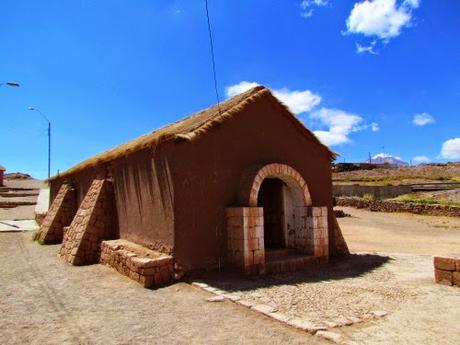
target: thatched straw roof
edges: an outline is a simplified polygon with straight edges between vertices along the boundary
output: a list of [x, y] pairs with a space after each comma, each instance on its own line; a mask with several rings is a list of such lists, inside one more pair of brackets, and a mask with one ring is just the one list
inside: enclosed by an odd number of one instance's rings
[[243, 110], [247, 105], [261, 98], [265, 97], [281, 110], [281, 113], [288, 117], [303, 135], [317, 144], [324, 149], [325, 154], [329, 155], [331, 159], [335, 158], [336, 154], [318, 140], [314, 134], [310, 131], [277, 99], [272, 94], [269, 89], [263, 86], [257, 86], [245, 92], [230, 99], [194, 114], [181, 120], [171, 124], [126, 143], [120, 145], [112, 149], [96, 155], [93, 157], [80, 163], [59, 175], [50, 178], [49, 180], [65, 177], [95, 166], [112, 161], [119, 157], [128, 155], [146, 148], [153, 147], [164, 141], [181, 139], [190, 141], [211, 129], [215, 124], [220, 123], [227, 118], [232, 117]]
[[1, 165], [0, 166], [0, 171], [4, 171], [7, 169]]

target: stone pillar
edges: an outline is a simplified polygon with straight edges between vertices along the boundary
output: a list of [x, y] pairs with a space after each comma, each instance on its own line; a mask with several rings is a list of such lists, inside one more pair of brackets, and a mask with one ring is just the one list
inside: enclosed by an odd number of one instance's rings
[[99, 261], [100, 249], [100, 244], [102, 240], [110, 239], [113, 225], [112, 221], [113, 213], [113, 188], [112, 183], [106, 180], [101, 180], [95, 179], [92, 183], [79, 208], [70, 226], [66, 231], [65, 238], [61, 247], [59, 255], [73, 265], [80, 265], [96, 263]]
[[69, 184], [62, 184], [45, 217], [40, 227], [37, 239], [41, 244], [52, 244], [61, 243], [63, 238], [63, 227], [68, 226], [72, 221], [77, 209], [76, 197], [74, 189]]
[[328, 259], [329, 255], [329, 248], [328, 225], [328, 207], [312, 207], [312, 213], [313, 235], [313, 244], [314, 248], [313, 253], [315, 257], [320, 257]]
[[314, 237], [312, 215], [312, 207], [302, 206], [295, 208], [295, 217], [294, 228], [295, 234], [293, 247], [299, 251], [309, 255], [313, 255], [314, 251], [313, 240]]
[[255, 274], [263, 274], [265, 270], [264, 228], [263, 225], [263, 208], [257, 207], [235, 207], [226, 209], [227, 233], [227, 258], [229, 263], [234, 266], [239, 267], [243, 270], [243, 273], [248, 275]]

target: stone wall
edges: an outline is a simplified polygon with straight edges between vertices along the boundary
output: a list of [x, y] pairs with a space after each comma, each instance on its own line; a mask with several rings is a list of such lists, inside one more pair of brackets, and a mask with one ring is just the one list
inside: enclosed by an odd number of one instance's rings
[[157, 252], [128, 241], [119, 239], [120, 240], [102, 241], [101, 248], [100, 263], [111, 267], [121, 273], [138, 282], [147, 288], [151, 287], [164, 285], [170, 282], [174, 279], [174, 262], [172, 256]]
[[297, 249], [299, 252], [318, 257], [329, 257], [328, 242], [328, 216], [327, 207], [296, 207], [295, 212], [295, 227], [291, 230], [294, 241], [288, 241], [288, 247]]
[[231, 207], [226, 210], [227, 230], [227, 242], [228, 254], [227, 259], [230, 264], [237, 267], [242, 267], [245, 274], [263, 274], [265, 270], [264, 226], [264, 219], [263, 208], [259, 207]]
[[434, 257], [434, 268], [435, 282], [441, 284], [450, 286], [454, 285], [460, 287], [460, 257]]
[[422, 214], [442, 216], [460, 217], [460, 207], [458, 206], [439, 205], [427, 204], [405, 203], [390, 201], [373, 201], [360, 198], [344, 197], [336, 197], [336, 206], [349, 206], [359, 208], [365, 208], [372, 211], [385, 212], [406, 212], [418, 214]]
[[68, 226], [72, 221], [77, 209], [76, 197], [74, 189], [69, 184], [63, 184], [60, 188], [47, 213], [41, 224], [37, 238], [38, 241], [43, 244], [54, 244], [61, 243], [63, 239], [63, 227]]
[[100, 244], [102, 240], [111, 239], [113, 229], [112, 218], [115, 217], [113, 203], [113, 192], [112, 181], [95, 179], [92, 183], [66, 233], [59, 253], [65, 260], [74, 265], [80, 265], [96, 263], [99, 261], [100, 249]]
[[314, 249], [313, 253], [315, 257], [329, 258], [329, 247], [328, 224], [328, 211], [327, 207], [312, 207], [312, 211], [313, 243]]
[[407, 194], [412, 192], [412, 187], [408, 185], [386, 186], [373, 186], [351, 185], [333, 185], [333, 197], [345, 196], [352, 197], [350, 196], [362, 197], [367, 194], [371, 195], [377, 198], [392, 198], [400, 195]]

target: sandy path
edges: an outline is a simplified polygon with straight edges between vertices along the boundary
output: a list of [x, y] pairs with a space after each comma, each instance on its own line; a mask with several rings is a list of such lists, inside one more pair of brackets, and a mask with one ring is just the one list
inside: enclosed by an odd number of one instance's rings
[[460, 254], [460, 218], [452, 217], [443, 217], [416, 215], [405, 213], [388, 213], [376, 212], [348, 207], [336, 207], [353, 216], [338, 219], [343, 234], [349, 246], [351, 251], [377, 251], [391, 253], [408, 253], [434, 255], [448, 255], [454, 253]]
[[110, 269], [100, 265], [77, 267], [70, 266], [56, 257], [57, 246], [40, 246], [32, 242], [30, 233], [2, 233], [0, 237], [0, 339], [3, 344], [210, 344], [318, 344], [319, 340], [302, 332], [293, 329], [229, 302], [206, 302], [209, 294], [183, 283], [155, 290], [144, 289], [138, 284]]

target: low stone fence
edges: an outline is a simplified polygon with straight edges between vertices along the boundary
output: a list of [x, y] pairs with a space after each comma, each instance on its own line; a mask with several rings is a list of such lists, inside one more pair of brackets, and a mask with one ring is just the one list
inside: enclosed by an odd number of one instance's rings
[[367, 200], [362, 198], [342, 197], [336, 197], [336, 206], [346, 206], [369, 209], [370, 211], [385, 212], [407, 212], [417, 214], [423, 214], [439, 216], [443, 216], [460, 217], [460, 207], [458, 206], [439, 205], [429, 204], [405, 203], [393, 201], [379, 201]]
[[460, 257], [434, 257], [434, 269], [435, 279], [436, 283], [442, 284], [450, 286], [454, 285], [460, 287]]
[[164, 285], [170, 282], [174, 279], [174, 268], [173, 257], [168, 255], [157, 252], [128, 241], [119, 239], [120, 240], [102, 241], [101, 248], [100, 263], [107, 265], [115, 269], [122, 274], [127, 276], [143, 285], [145, 287], [159, 286]]
[[337, 197], [344, 196], [352, 197], [353, 196], [358, 197], [362, 197], [367, 194], [373, 196], [377, 198], [392, 198], [400, 195], [407, 194], [412, 192], [412, 187], [409, 185], [383, 186], [365, 186], [355, 184], [357, 185], [333, 185], [333, 196]]

